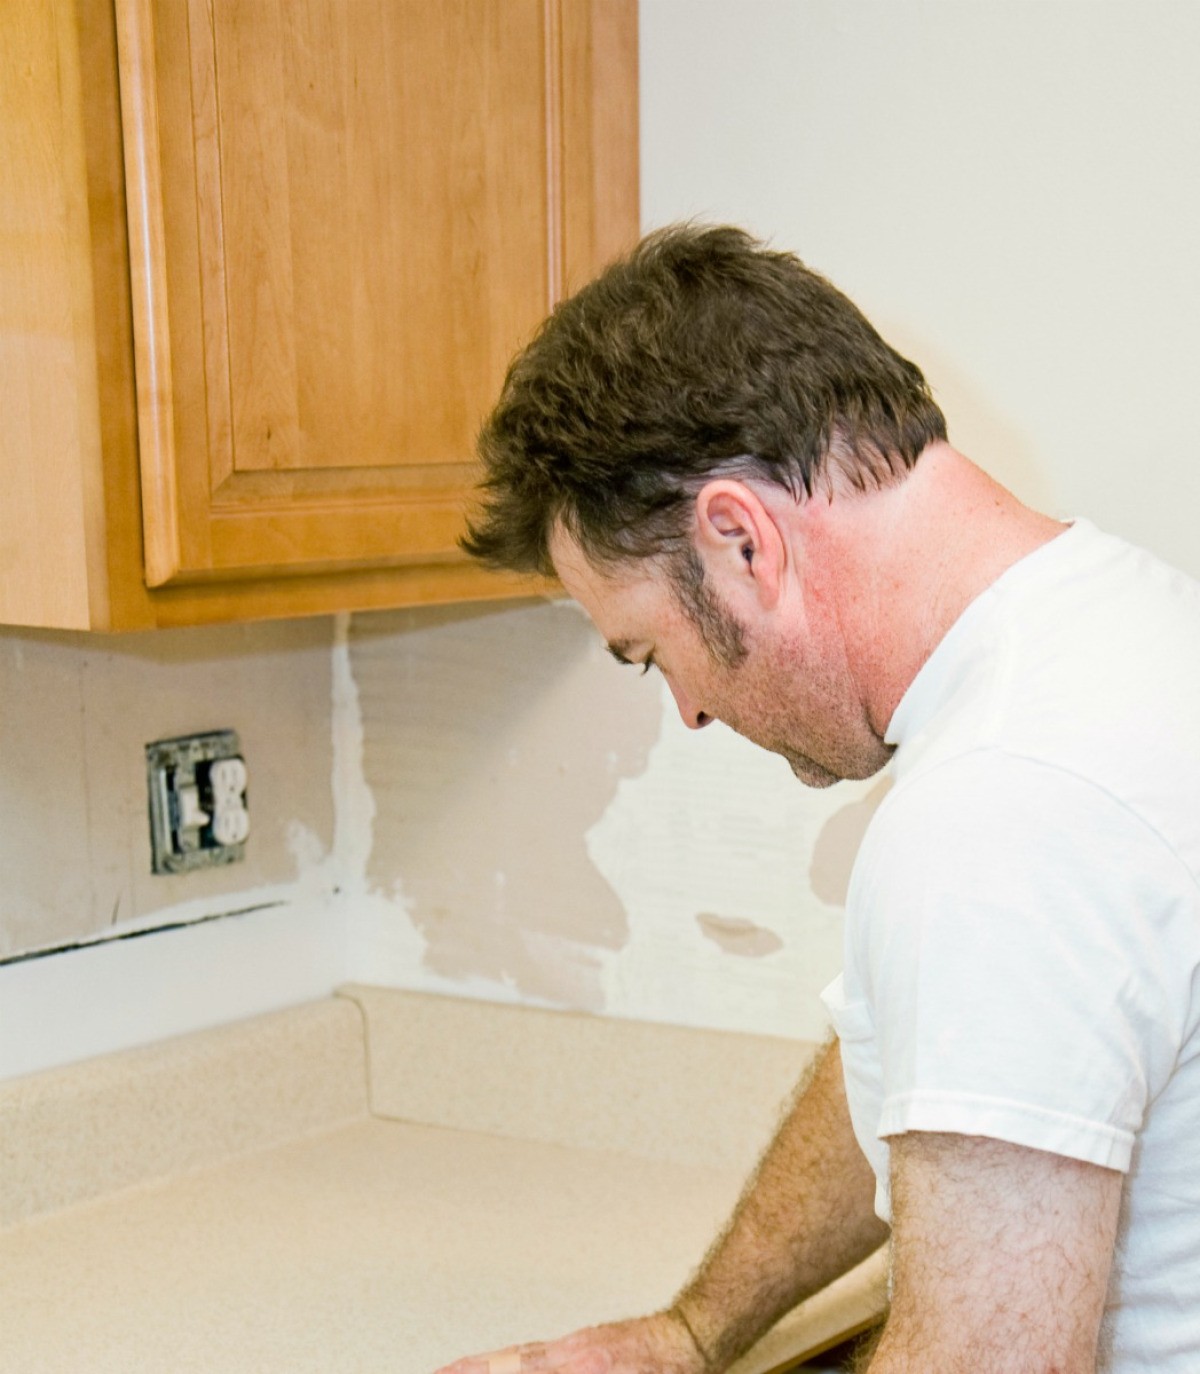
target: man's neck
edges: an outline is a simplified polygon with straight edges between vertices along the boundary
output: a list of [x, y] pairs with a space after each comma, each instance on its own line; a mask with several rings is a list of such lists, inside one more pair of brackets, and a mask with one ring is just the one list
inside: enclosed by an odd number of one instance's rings
[[924, 451], [911, 473], [895, 485], [862, 496], [836, 497], [830, 504], [824, 532], [836, 551], [830, 565], [837, 567], [844, 639], [872, 728], [882, 737], [899, 701], [918, 672], [965, 609], [1010, 567], [1064, 531], [1066, 526], [1027, 507], [948, 444], [934, 444]]

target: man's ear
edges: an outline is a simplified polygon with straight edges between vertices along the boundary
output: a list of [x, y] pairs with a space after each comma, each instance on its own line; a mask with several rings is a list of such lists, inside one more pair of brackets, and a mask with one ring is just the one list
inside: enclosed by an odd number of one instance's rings
[[782, 532], [769, 509], [749, 485], [732, 479], [713, 479], [702, 488], [696, 497], [697, 550], [708, 574], [716, 586], [726, 588], [731, 595], [751, 595], [765, 608], [772, 608], [780, 597], [786, 560], [786, 546]]

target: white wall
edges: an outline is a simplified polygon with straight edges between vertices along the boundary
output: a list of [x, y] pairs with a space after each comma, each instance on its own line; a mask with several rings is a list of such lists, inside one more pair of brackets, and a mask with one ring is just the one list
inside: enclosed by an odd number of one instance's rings
[[1056, 513], [1083, 514], [1200, 574], [1200, 482], [1194, 400], [1200, 375], [1200, 85], [1200, 4], [1181, 0], [642, 0], [643, 212], [647, 227], [690, 216], [737, 222], [797, 253], [856, 299], [889, 340], [923, 366], [949, 416], [952, 441], [1026, 498]]

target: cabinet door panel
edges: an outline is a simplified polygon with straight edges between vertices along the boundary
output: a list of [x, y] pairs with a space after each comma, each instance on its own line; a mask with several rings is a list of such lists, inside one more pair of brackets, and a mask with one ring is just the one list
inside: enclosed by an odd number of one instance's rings
[[[612, 227], [588, 237], [571, 229], [590, 208], [576, 203], [599, 141], [619, 136], [634, 177], [636, 119], [596, 124], [595, 110], [635, 105], [633, 4], [622, 0], [118, 0], [134, 304], [147, 581], [159, 585], [211, 578], [451, 561], [473, 475], [472, 440], [511, 355], [546, 313], [560, 280], [580, 280], [637, 233], [635, 190], [616, 243]], [[623, 43], [630, 61], [613, 97], [613, 63], [592, 61]]]

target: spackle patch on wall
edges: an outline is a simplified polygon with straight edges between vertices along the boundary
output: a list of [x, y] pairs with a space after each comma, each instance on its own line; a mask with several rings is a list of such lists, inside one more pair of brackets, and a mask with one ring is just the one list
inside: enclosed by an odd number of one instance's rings
[[845, 906], [853, 864], [870, 820], [893, 785], [889, 774], [877, 780], [866, 795], [843, 806], [828, 818], [816, 838], [812, 852], [809, 875], [813, 892], [822, 902]]
[[420, 983], [492, 988], [527, 999], [592, 1010], [604, 1008], [605, 959], [629, 940], [629, 925], [622, 903], [588, 858], [585, 835], [607, 810], [622, 779], [640, 773], [659, 728], [662, 707], [656, 695], [611, 662], [587, 620], [568, 602], [355, 615], [350, 629], [350, 658], [362, 712], [364, 773], [376, 807], [366, 885], [371, 892], [404, 894], [396, 919], [412, 919], [424, 943]]
[[776, 953], [783, 948], [783, 939], [776, 933], [744, 917], [729, 917], [707, 912], [699, 912], [695, 919], [702, 932], [726, 953], [747, 958], [761, 958]]

